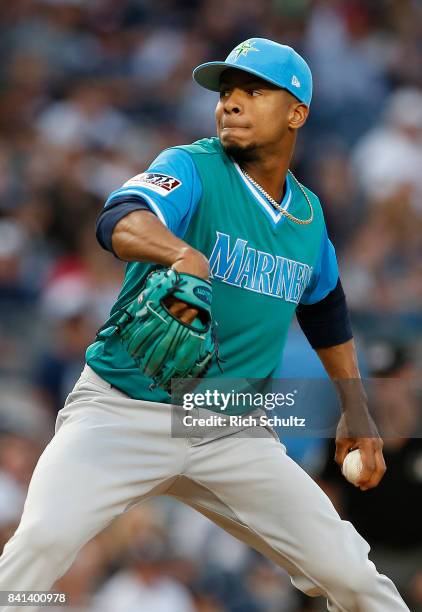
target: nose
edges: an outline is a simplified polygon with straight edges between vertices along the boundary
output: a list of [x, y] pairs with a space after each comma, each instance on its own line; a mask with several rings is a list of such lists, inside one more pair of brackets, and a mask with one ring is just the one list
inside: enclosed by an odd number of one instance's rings
[[243, 112], [243, 108], [241, 96], [241, 91], [237, 89], [234, 89], [228, 93], [223, 99], [223, 106], [225, 114], [240, 114]]

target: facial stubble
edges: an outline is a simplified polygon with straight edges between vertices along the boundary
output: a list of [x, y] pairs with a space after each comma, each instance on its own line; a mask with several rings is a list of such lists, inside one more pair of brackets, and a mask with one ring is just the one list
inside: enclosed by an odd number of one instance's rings
[[230, 144], [226, 145], [222, 144], [224, 150], [226, 154], [239, 164], [247, 162], [251, 162], [258, 161], [259, 157], [257, 144], [252, 143], [247, 145], [243, 146], [236, 144]]

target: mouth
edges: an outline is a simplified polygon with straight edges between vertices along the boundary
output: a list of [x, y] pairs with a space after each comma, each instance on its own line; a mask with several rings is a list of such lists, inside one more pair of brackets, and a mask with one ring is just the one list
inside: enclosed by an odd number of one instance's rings
[[241, 129], [248, 129], [248, 126], [242, 125], [228, 124], [224, 124], [221, 129], [222, 129], [222, 131], [226, 130]]

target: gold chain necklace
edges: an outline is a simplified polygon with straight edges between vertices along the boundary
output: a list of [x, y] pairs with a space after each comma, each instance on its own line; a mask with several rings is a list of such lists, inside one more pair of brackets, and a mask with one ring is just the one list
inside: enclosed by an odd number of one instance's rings
[[305, 220], [299, 219], [295, 217], [286, 210], [274, 199], [265, 191], [263, 187], [252, 178], [245, 170], [241, 169], [242, 172], [247, 179], [267, 198], [274, 208], [280, 212], [290, 220], [295, 223], [302, 225], [310, 224], [313, 220], [314, 214], [312, 205], [310, 200], [302, 185], [301, 184], [290, 170], [288, 171], [290, 175], [298, 186], [305, 198], [308, 204], [310, 211], [310, 217]]

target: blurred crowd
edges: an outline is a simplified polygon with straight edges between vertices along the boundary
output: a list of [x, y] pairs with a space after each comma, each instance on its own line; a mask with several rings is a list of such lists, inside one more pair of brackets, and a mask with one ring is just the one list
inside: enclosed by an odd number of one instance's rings
[[[0, 458], [0, 550], [19, 521], [30, 476], [38, 457], [53, 432], [55, 416], [81, 369], [85, 350], [105, 318], [117, 294], [124, 272], [123, 263], [99, 248], [94, 235], [95, 219], [108, 194], [129, 178], [145, 169], [161, 149], [215, 134], [213, 112], [217, 96], [192, 83], [191, 69], [205, 60], [223, 59], [238, 42], [257, 35], [292, 45], [307, 58], [313, 72], [315, 89], [310, 118], [300, 135], [293, 169], [301, 181], [316, 191], [323, 204], [330, 235], [336, 247], [343, 281], [368, 375], [419, 379], [422, 348], [422, 4], [420, 0], [95, 0], [16, 0], [0, 3]], [[189, 509], [161, 499], [127, 513], [85, 547], [58, 587], [70, 593], [75, 610], [136, 612], [298, 612], [322, 609], [314, 601], [305, 602], [293, 591], [285, 574]], [[373, 494], [374, 516], [367, 516], [368, 506], [338, 477], [330, 446], [316, 445], [317, 459], [307, 464], [304, 449], [296, 456], [325, 487], [342, 512], [359, 526], [390, 574], [398, 580], [414, 610], [422, 609], [422, 536], [419, 520], [407, 520], [402, 506], [417, 508], [422, 486], [422, 445], [410, 435], [391, 439], [386, 451], [393, 467], [385, 488]], [[407, 416], [415, 411], [413, 394], [400, 393], [386, 395]], [[301, 347], [301, 374], [306, 376], [307, 348]], [[390, 537], [401, 519], [409, 532]]]

